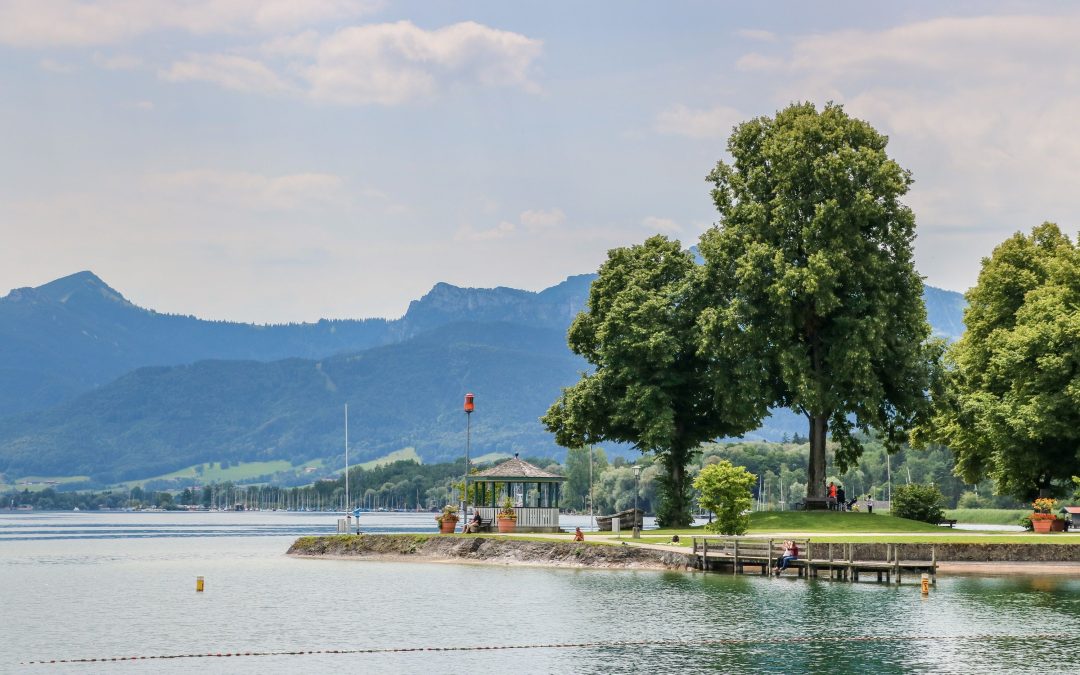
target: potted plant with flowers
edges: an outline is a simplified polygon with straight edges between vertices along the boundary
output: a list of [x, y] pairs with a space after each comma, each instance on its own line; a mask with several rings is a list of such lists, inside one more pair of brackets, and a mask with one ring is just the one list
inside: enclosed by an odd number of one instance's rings
[[1056, 505], [1056, 500], [1049, 498], [1038, 498], [1033, 503], [1033, 512], [1030, 517], [1033, 529], [1037, 533], [1047, 533], [1057, 531], [1063, 531], [1064, 527], [1064, 520], [1057, 517], [1054, 513]]
[[498, 531], [501, 533], [511, 533], [515, 531], [516, 525], [516, 513], [511, 498], [508, 496], [504, 499], [502, 507], [497, 516]]
[[449, 534], [453, 534], [456, 530], [456, 526], [459, 520], [457, 507], [450, 505], [445, 505], [441, 513], [434, 519], [439, 525], [440, 533]]

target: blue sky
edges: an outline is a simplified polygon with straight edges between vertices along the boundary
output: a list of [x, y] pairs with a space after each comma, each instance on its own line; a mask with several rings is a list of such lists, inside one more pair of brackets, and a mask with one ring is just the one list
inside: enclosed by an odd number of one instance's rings
[[919, 222], [916, 262], [930, 284], [962, 291], [974, 283], [980, 259], [1008, 235], [1050, 219], [1075, 232], [1079, 181], [1080, 10], [1068, 3], [752, 3], [451, 3], [333, 0], [0, 0], [0, 289], [33, 285], [88, 268], [139, 304], [167, 312], [255, 322], [308, 321], [324, 317], [397, 316], [436, 282], [542, 289], [570, 275], [595, 270], [610, 249], [662, 232], [690, 244], [716, 219], [704, 177], [721, 157], [731, 125], [799, 100], [837, 101], [891, 137], [890, 151], [916, 178], [908, 200]]

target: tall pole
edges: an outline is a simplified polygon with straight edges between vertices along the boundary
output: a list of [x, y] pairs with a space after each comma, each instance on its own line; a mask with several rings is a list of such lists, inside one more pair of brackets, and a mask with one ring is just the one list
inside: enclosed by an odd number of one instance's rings
[[345, 510], [348, 519], [349, 509], [349, 484], [348, 439], [348, 406], [346, 402], [344, 410], [345, 420]]
[[589, 449], [589, 502], [590, 520], [592, 528], [596, 528], [596, 523], [594, 513], [593, 490], [593, 454], [594, 448], [590, 444]]
[[886, 451], [887, 467], [887, 497], [890, 503], [890, 509], [891, 507], [891, 456]]
[[633, 519], [633, 523], [632, 538], [640, 538], [640, 529], [638, 517], [639, 480], [641, 471], [641, 465], [634, 465], [635, 479], [635, 495]]
[[470, 468], [471, 423], [471, 415], [474, 410], [474, 395], [470, 393], [465, 394], [464, 408], [467, 418], [467, 430], [465, 454], [465, 470], [463, 482], [463, 491], [461, 499], [461, 517], [463, 524], [463, 532], [468, 530], [467, 510], [468, 480]]

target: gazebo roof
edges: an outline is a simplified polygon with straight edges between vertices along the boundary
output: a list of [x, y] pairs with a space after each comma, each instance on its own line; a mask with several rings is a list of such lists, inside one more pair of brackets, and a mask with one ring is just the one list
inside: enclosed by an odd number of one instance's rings
[[531, 464], [520, 459], [516, 456], [496, 466], [477, 473], [471, 479], [481, 479], [489, 481], [514, 481], [549, 482], [566, 481], [565, 477], [545, 471]]

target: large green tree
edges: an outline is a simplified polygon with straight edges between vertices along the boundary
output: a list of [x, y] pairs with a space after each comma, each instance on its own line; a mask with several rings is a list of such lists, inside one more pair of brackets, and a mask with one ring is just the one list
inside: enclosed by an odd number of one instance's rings
[[757, 425], [766, 412], [767, 401], [747, 395], [748, 389], [737, 386], [740, 381], [753, 382], [751, 374], [740, 370], [740, 361], [726, 361], [722, 355], [702, 353], [698, 324], [701, 269], [679, 243], [657, 235], [639, 245], [611, 250], [591, 287], [587, 307], [572, 323], [567, 337], [571, 349], [595, 366], [573, 386], [566, 389], [542, 419], [561, 445], [572, 447], [605, 441], [629, 442], [644, 452], [655, 454], [664, 466], [657, 520], [665, 526], [686, 526], [692, 521], [690, 492], [685, 467], [703, 441], [742, 434]]
[[944, 396], [938, 398], [930, 435], [956, 453], [956, 473], [972, 484], [989, 473], [998, 492], [1024, 500], [1067, 493], [1073, 476], [1080, 468], [1080, 249], [1052, 223], [1044, 223], [1027, 236], [1017, 233], [1000, 245], [983, 262], [977, 285], [966, 294], [968, 305], [964, 317], [966, 332], [947, 352]]
[[841, 472], [856, 462], [863, 449], [857, 431], [878, 430], [892, 448], [903, 442], [918, 413], [926, 409], [934, 355], [941, 347], [928, 342], [930, 331], [922, 298], [922, 281], [911, 260], [915, 221], [911, 210], [900, 201], [911, 183], [910, 175], [885, 153], [887, 138], [863, 121], [849, 117], [839, 105], [829, 104], [820, 112], [808, 102], [736, 126], [728, 144], [731, 163], [720, 161], [708, 178], [721, 221], [703, 235], [700, 249], [705, 261], [705, 285], [711, 299], [701, 318], [706, 350], [723, 358], [741, 358], [768, 388], [773, 404], [805, 414], [809, 427], [808, 497], [824, 496], [827, 433], [837, 444], [836, 461]]

